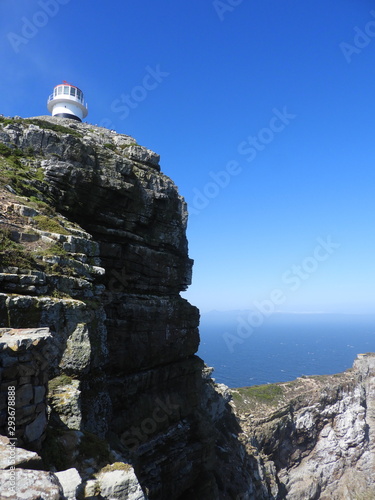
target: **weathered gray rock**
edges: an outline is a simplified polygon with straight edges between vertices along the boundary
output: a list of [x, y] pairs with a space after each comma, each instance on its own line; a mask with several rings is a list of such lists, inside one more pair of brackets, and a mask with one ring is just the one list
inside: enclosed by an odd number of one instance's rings
[[30, 423], [26, 426], [25, 430], [24, 437], [27, 443], [32, 443], [38, 440], [42, 436], [46, 429], [47, 425], [47, 413], [44, 408], [39, 414], [38, 412], [35, 419]]
[[[126, 467], [127, 464], [113, 464], [113, 469], [99, 474], [98, 481], [98, 485], [101, 496], [105, 499], [112, 500], [120, 500], [124, 499], [133, 500], [147, 500], [144, 494], [132, 467], [130, 465]], [[122, 468], [115, 470], [119, 465]]]
[[43, 465], [41, 457], [37, 453], [25, 450], [16, 446], [14, 449], [12, 445], [16, 443], [16, 441], [12, 441], [8, 438], [4, 436], [0, 436], [0, 470], [9, 470], [12, 466], [17, 468], [28, 469], [43, 469]]
[[34, 450], [39, 450], [45, 435], [47, 424], [47, 406], [46, 397], [48, 376], [47, 372], [50, 344], [52, 340], [52, 336], [48, 328], [21, 329], [1, 328], [0, 333], [0, 372], [1, 380], [0, 403], [0, 433], [9, 435], [17, 438], [19, 446], [26, 446]]
[[1, 498], [3, 500], [62, 500], [63, 497], [62, 488], [56, 476], [50, 472], [21, 469], [15, 469], [14, 471], [4, 470], [0, 470]]
[[64, 498], [64, 500], [76, 500], [78, 496], [82, 489], [82, 481], [80, 476], [78, 472], [75, 468], [72, 468], [64, 471], [56, 472], [55, 475], [58, 479], [62, 487]]
[[130, 159], [134, 160], [157, 167], [159, 164], [160, 158], [161, 157], [150, 150], [137, 145], [132, 145], [127, 149], [127, 153]]
[[72, 379], [69, 383], [64, 382], [63, 385], [57, 385], [50, 395], [50, 402], [53, 408], [54, 413], [66, 427], [72, 430], [80, 430], [82, 427], [81, 390], [80, 389], [81, 381]]
[[62, 359], [59, 366], [65, 371], [78, 374], [87, 374], [90, 368], [91, 352], [91, 345], [89, 335], [89, 329], [87, 323], [79, 323], [67, 340], [66, 347]]
[[[13, 351], [17, 351], [21, 349], [27, 349], [38, 344], [41, 341], [45, 341], [51, 337], [49, 329], [45, 327], [41, 328], [25, 329], [19, 330], [12, 328], [0, 328], [0, 349], [3, 350], [10, 349]], [[24, 298], [15, 299], [17, 303], [21, 303]]]

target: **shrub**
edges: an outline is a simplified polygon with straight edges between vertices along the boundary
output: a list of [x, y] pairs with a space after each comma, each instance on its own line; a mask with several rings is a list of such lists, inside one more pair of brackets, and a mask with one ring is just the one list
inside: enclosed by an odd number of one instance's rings
[[40, 128], [52, 130], [56, 132], [62, 133], [65, 134], [69, 134], [80, 138], [84, 136], [75, 130], [68, 127], [63, 126], [39, 119], [25, 119], [24, 122], [26, 123], [30, 123], [39, 126]]
[[61, 225], [55, 217], [49, 217], [45, 215], [37, 215], [33, 219], [37, 225], [40, 230], [53, 233], [64, 234], [66, 234], [64, 235], [71, 234], [63, 227]]
[[11, 240], [11, 233], [6, 230], [0, 229], [0, 265], [5, 267], [9, 267], [32, 268], [38, 267], [37, 264], [31, 255], [27, 253], [22, 245]]

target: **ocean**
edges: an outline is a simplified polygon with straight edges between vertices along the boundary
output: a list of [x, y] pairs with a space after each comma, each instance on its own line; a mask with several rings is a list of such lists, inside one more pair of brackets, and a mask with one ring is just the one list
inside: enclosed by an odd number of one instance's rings
[[212, 376], [218, 383], [224, 383], [231, 388], [288, 381], [304, 375], [319, 375], [339, 373], [351, 367], [358, 353], [375, 352], [375, 315], [315, 314], [275, 314], [265, 319], [262, 325], [250, 328], [247, 313], [242, 311], [202, 313], [200, 330], [201, 342], [198, 354], [208, 366], [215, 367]]

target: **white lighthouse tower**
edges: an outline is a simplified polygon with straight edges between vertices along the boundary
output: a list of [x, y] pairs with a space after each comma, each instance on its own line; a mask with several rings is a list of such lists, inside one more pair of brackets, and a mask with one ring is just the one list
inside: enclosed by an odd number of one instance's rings
[[54, 88], [53, 94], [50, 95], [46, 106], [53, 116], [64, 118], [68, 118], [80, 121], [86, 117], [88, 113], [87, 105], [84, 100], [83, 92], [77, 87], [63, 80], [63, 83], [56, 86]]

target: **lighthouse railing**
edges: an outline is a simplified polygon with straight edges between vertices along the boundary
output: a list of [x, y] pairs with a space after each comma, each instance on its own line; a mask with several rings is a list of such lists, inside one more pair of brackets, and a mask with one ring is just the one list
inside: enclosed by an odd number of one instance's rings
[[68, 94], [60, 94], [56, 96], [53, 94], [51, 94], [48, 99], [47, 103], [55, 99], [58, 100], [70, 100], [81, 103], [82, 104], [87, 108], [87, 103], [85, 103], [84, 98], [79, 98], [76, 96], [72, 96]]

